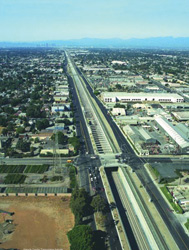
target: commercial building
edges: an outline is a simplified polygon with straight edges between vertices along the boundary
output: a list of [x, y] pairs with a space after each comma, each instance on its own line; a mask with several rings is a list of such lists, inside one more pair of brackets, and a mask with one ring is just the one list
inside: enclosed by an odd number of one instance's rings
[[104, 92], [102, 95], [103, 101], [107, 103], [108, 102], [150, 102], [154, 101], [159, 102], [169, 102], [171, 103], [184, 102], [184, 98], [181, 96], [177, 94], [169, 93], [135, 93], [117, 92]]

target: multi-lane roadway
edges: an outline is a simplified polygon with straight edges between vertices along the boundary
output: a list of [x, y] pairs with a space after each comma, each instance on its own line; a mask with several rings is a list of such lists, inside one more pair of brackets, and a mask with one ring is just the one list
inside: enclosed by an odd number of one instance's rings
[[[67, 74], [68, 79], [72, 92], [74, 103], [76, 117], [76, 124], [77, 134], [80, 138], [81, 145], [80, 154], [74, 161], [78, 168], [79, 183], [80, 187], [86, 188], [84, 189], [93, 195], [96, 192], [100, 193], [106, 200], [106, 197], [101, 179], [97, 168], [101, 165], [100, 161], [99, 156], [94, 154], [95, 153], [93, 147], [89, 133], [90, 132], [87, 126], [86, 117], [83, 115], [86, 115], [82, 107], [81, 102], [80, 104], [81, 99], [78, 95], [78, 89], [76, 88], [73, 75], [71, 77], [68, 72], [67, 68], [64, 64], [64, 70]], [[110, 245], [111, 250], [121, 250], [121, 246], [119, 240], [118, 242], [118, 237], [116, 229], [114, 226], [108, 226], [107, 229], [107, 233], [106, 237], [108, 238]], [[113, 222], [113, 219], [111, 213], [108, 213], [108, 220]], [[94, 223], [92, 223], [92, 227], [95, 229]], [[66, 59], [66, 63], [67, 65], [67, 57]]]
[[116, 139], [122, 151], [122, 160], [124, 161], [126, 160], [133, 169], [136, 172], [142, 183], [145, 187], [157, 208], [169, 230], [175, 240], [177, 244], [180, 249], [189, 249], [189, 239], [179, 222], [174, 214], [169, 212], [169, 208], [167, 204], [154, 183], [151, 179], [143, 166], [147, 161], [152, 162], [170, 162], [174, 159], [179, 163], [183, 164], [183, 161], [188, 161], [188, 159], [181, 159], [173, 157], [173, 159], [169, 158], [158, 158], [153, 159], [149, 157], [141, 158], [137, 156], [130, 145], [125, 138], [122, 133], [113, 120], [108, 114], [106, 109], [96, 96], [93, 93], [93, 91], [85, 78], [77, 68], [78, 73], [85, 83], [88, 90], [91, 95], [99, 106], [105, 118], [110, 125], [114, 133]]
[[[72, 78], [66, 70], [66, 64], [64, 68], [67, 73], [68, 79], [71, 89], [73, 95], [74, 105], [76, 108], [76, 121], [77, 133], [80, 137], [82, 145], [80, 155], [75, 160], [79, 168], [79, 178], [80, 185], [90, 192], [90, 185], [101, 190], [103, 187], [100, 179], [97, 185], [92, 183], [89, 177], [89, 169], [93, 169], [101, 165], [100, 157], [96, 156], [94, 158], [94, 142], [96, 146], [100, 144], [97, 148], [97, 153], [99, 154], [103, 153], [118, 152], [120, 147], [122, 153], [121, 157], [123, 162], [124, 161], [129, 164], [137, 174], [153, 201], [167, 226], [180, 249], [189, 249], [189, 239], [176, 217], [173, 213], [169, 212], [168, 206], [156, 186], [147, 173], [143, 165], [147, 162], [167, 162], [176, 161], [180, 164], [189, 160], [188, 158], [184, 159], [178, 158], [158, 158], [160, 157], [153, 158], [147, 157], [141, 158], [137, 156], [130, 145], [125, 138], [122, 133], [113, 120], [108, 114], [106, 109], [96, 96], [93, 93], [93, 91], [85, 78], [69, 58], [69, 65], [72, 67]], [[53, 158], [38, 158], [18, 159], [14, 158], [14, 164], [39, 164], [39, 162], [43, 164], [53, 164]], [[1, 159], [0, 163], [12, 164], [12, 159]], [[102, 122], [106, 122], [110, 126], [111, 130], [105, 128]], [[91, 143], [90, 130], [92, 133], [93, 137], [97, 140]], [[99, 130], [101, 134], [100, 140], [95, 138], [99, 135]], [[87, 123], [91, 121], [93, 131], [89, 128], [91, 125]], [[95, 115], [93, 114], [95, 102], [98, 106], [95, 107]], [[61, 162], [66, 163], [67, 159], [63, 158]], [[116, 247], [120, 250], [120, 245], [117, 243]], [[116, 239], [116, 233], [115, 229], [113, 233]], [[111, 244], [116, 244], [114, 242], [110, 240]], [[74, 86], [77, 82], [79, 87]], [[95, 126], [99, 126], [97, 131]], [[84, 96], [83, 100], [80, 96]], [[94, 101], [90, 101], [92, 97]], [[83, 107], [80, 105], [82, 101]], [[88, 103], [86, 106], [86, 99]], [[99, 107], [101, 114], [99, 114]], [[67, 59], [69, 57], [67, 53]], [[82, 79], [82, 85], [80, 83]], [[87, 95], [83, 95], [84, 92]]]

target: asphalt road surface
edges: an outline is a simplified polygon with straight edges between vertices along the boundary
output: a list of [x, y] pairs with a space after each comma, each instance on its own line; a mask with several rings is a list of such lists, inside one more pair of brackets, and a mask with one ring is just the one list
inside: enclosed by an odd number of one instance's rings
[[[74, 164], [77, 166], [80, 186], [86, 189], [86, 191], [93, 195], [99, 193], [107, 200], [104, 190], [100, 175], [98, 172], [98, 168], [102, 165], [101, 164], [99, 157], [94, 155], [94, 151], [92, 146], [91, 141], [86, 124], [84, 119], [83, 114], [77, 94], [75, 88], [72, 78], [67, 74], [69, 83], [71, 87], [73, 96], [74, 104], [76, 108], [75, 112], [76, 114], [75, 119], [76, 117], [76, 124], [77, 134], [79, 135], [82, 146], [80, 150], [80, 156], [75, 159]], [[115, 226], [113, 227], [107, 227], [107, 235], [110, 245], [111, 249], [121, 250], [121, 246], [120, 244]], [[114, 221], [110, 212], [106, 215], [108, 216], [108, 221]], [[93, 180], [95, 180], [95, 176], [97, 181], [91, 181], [90, 172], [93, 174]], [[95, 231], [96, 228], [94, 222], [91, 225]]]
[[[117, 138], [119, 145], [122, 150], [122, 160], [128, 159], [127, 161], [136, 173], [144, 186], [145, 186], [149, 194], [157, 208], [165, 223], [169, 229], [172, 235], [180, 249], [185, 250], [189, 250], [189, 239], [176, 217], [173, 213], [169, 212], [169, 208], [167, 204], [157, 188], [151, 179], [143, 166], [147, 159], [150, 162], [170, 162], [173, 160], [169, 158], [156, 158], [154, 159], [145, 157], [145, 159], [138, 157], [133, 150], [130, 145], [125, 138], [120, 130], [112, 119], [108, 114], [106, 109], [94, 94], [90, 86], [79, 70], [78, 71], [83, 78], [86, 84], [88, 89], [91, 94], [95, 99], [112, 128], [116, 138]], [[183, 159], [177, 162], [182, 165]]]

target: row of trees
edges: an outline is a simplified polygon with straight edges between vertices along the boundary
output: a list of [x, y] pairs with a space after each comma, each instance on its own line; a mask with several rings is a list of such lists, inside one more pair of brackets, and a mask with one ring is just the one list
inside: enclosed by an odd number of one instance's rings
[[95, 243], [94, 241], [92, 228], [90, 226], [86, 225], [77, 225], [70, 231], [67, 234], [70, 244], [71, 242], [70, 250], [93, 250], [94, 248]]
[[106, 203], [104, 199], [99, 195], [94, 196], [91, 200], [91, 198], [87, 192], [82, 188], [80, 189], [77, 187], [73, 190], [70, 205], [72, 211], [75, 216], [75, 227], [70, 231], [69, 231], [67, 235], [71, 245], [71, 250], [81, 250], [85, 249], [89, 250], [93, 250], [95, 245], [95, 241], [94, 234], [91, 227], [87, 225], [83, 225], [83, 217], [84, 217], [90, 214], [94, 211], [104, 211], [106, 207]]
[[75, 216], [75, 226], [72, 230], [67, 233], [70, 244], [71, 244], [70, 249], [73, 250], [81, 250], [85, 249], [89, 250], [93, 250], [94, 242], [92, 229], [90, 226], [86, 225], [82, 225], [82, 221], [84, 216], [86, 216], [87, 213], [89, 208], [90, 201], [90, 197], [88, 193], [83, 188], [79, 190], [77, 186], [73, 191], [70, 203], [70, 206], [72, 211]]

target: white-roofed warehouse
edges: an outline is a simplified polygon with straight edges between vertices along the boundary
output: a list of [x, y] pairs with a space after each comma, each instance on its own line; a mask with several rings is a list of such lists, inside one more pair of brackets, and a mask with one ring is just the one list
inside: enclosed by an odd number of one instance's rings
[[174, 127], [169, 121], [161, 116], [157, 116], [155, 120], [157, 124], [160, 128], [160, 129], [164, 130], [173, 141], [175, 141], [181, 150], [182, 153], [186, 153], [189, 152], [189, 140], [186, 138], [184, 138], [183, 134], [179, 133], [180, 132], [176, 129]]
[[148, 101], [164, 102], [175, 103], [180, 102], [184, 102], [184, 98], [181, 96], [177, 94], [169, 93], [136, 93], [118, 92], [104, 92], [102, 95], [102, 97], [104, 102], [143, 102]]

